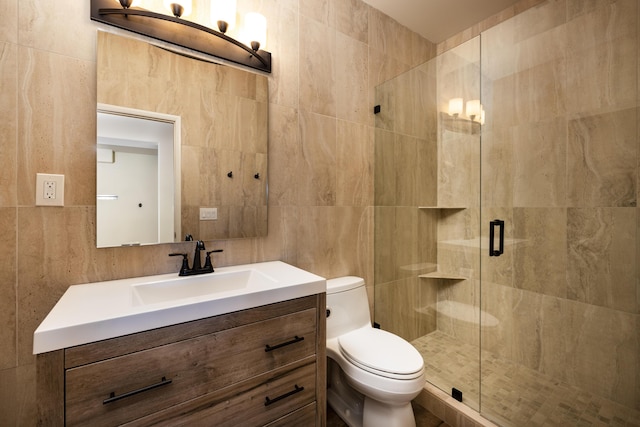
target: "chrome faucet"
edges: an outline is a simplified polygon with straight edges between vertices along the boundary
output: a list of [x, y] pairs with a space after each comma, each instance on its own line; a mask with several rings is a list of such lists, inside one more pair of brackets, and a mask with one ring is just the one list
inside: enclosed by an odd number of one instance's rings
[[211, 254], [216, 253], [223, 252], [222, 248], [206, 252], [205, 265], [201, 265], [200, 251], [206, 250], [203, 240], [198, 240], [196, 243], [195, 251], [193, 259], [193, 266], [189, 269], [188, 260], [188, 253], [170, 253], [169, 256], [183, 256], [183, 261], [179, 272], [179, 276], [186, 276], [210, 273], [214, 272], [213, 266], [211, 260]]

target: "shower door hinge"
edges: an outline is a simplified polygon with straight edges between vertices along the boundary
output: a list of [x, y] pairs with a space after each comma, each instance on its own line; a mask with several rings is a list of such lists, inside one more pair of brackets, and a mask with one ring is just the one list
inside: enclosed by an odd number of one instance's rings
[[381, 109], [381, 106], [380, 105], [376, 105], [373, 110], [374, 112], [374, 114], [376, 114], [380, 113]]
[[381, 325], [379, 323], [375, 322], [374, 321], [373, 326], [374, 328], [379, 329], [381, 328]]
[[455, 388], [452, 388], [452, 392], [451, 393], [452, 397], [460, 402], [462, 402], [462, 391], [459, 390]]

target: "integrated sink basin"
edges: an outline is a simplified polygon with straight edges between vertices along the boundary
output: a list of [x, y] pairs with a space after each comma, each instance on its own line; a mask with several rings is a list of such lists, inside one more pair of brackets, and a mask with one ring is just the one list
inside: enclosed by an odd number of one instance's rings
[[178, 277], [168, 280], [163, 280], [133, 285], [131, 287], [133, 295], [133, 304], [153, 304], [163, 302], [174, 301], [189, 298], [208, 296], [233, 291], [266, 288], [275, 284], [277, 280], [255, 269], [242, 270], [208, 274], [186, 277]]
[[70, 286], [34, 333], [33, 353], [38, 354], [116, 337], [163, 327], [326, 292], [326, 279], [280, 261], [268, 262], [216, 268], [215, 272], [196, 276], [180, 276], [176, 273], [99, 282]]

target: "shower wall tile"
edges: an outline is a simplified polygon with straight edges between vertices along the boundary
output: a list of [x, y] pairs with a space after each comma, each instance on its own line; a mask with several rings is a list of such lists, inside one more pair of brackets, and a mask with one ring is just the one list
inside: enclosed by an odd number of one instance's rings
[[481, 202], [482, 206], [487, 208], [500, 207], [508, 207], [513, 206], [514, 190], [514, 149], [516, 139], [514, 135], [517, 128], [501, 127], [493, 127], [488, 130], [483, 129], [482, 140], [482, 156], [481, 181], [484, 187], [491, 190], [481, 192]]
[[374, 178], [374, 201], [376, 206], [392, 206], [396, 205], [396, 192], [395, 149], [395, 135], [391, 132], [376, 128], [374, 132], [375, 135], [374, 140], [374, 167], [375, 171]]
[[560, 207], [565, 205], [566, 197], [566, 151], [567, 141], [566, 121], [563, 117], [545, 121], [535, 121], [513, 128], [513, 205], [519, 207]]
[[0, 99], [0, 114], [4, 118], [0, 123], [0, 180], [3, 184], [0, 188], [0, 207], [17, 207], [17, 190], [16, 171], [18, 112], [17, 106], [18, 96], [18, 77], [17, 72], [18, 50], [16, 45], [0, 41], [0, 85], [3, 95]]
[[607, 113], [585, 116], [569, 121], [567, 172], [568, 182], [568, 205], [576, 207], [617, 206], [636, 206], [638, 165], [637, 160], [638, 146], [636, 120], [638, 111], [634, 108]]
[[96, 105], [95, 63], [76, 59], [36, 49], [20, 47], [18, 51], [18, 87], [22, 89], [19, 97], [18, 120], [18, 205], [35, 205], [35, 180], [37, 172], [65, 174], [65, 205], [95, 205], [95, 134], [95, 110], [85, 105]]
[[364, 125], [338, 120], [337, 125], [337, 132], [336, 165], [337, 169], [336, 196], [336, 204], [340, 206], [344, 205], [351, 206], [368, 206], [373, 205], [373, 183], [371, 179], [373, 168], [373, 130]]
[[566, 272], [567, 268], [567, 217], [566, 208], [514, 208], [514, 236], [517, 241], [514, 247], [514, 281], [514, 287], [546, 295], [555, 296], [565, 298], [567, 294]]
[[567, 53], [567, 109], [569, 113], [581, 113], [597, 111], [614, 107], [628, 107], [636, 104], [637, 66], [636, 68], [637, 38], [634, 34], [620, 37], [611, 41], [605, 41], [589, 48], [568, 46]]
[[0, 17], [0, 42], [18, 43], [18, 0], [6, 0], [2, 2], [3, 9], [3, 13]]
[[439, 139], [438, 148], [438, 206], [478, 207], [480, 199], [480, 145], [478, 135], [468, 135], [444, 131]]
[[304, 206], [334, 206], [336, 202], [336, 122], [333, 118], [300, 110], [299, 119], [299, 141], [301, 145], [301, 159], [297, 162], [299, 169], [296, 173], [298, 177], [298, 204]]
[[426, 139], [419, 139], [417, 145], [417, 153], [416, 157], [417, 161], [416, 182], [416, 204], [419, 206], [437, 206], [437, 165], [438, 161], [437, 148], [437, 137], [434, 135]]
[[375, 222], [376, 226], [375, 237], [375, 258], [378, 262], [374, 263], [376, 283], [385, 283], [409, 277], [422, 273], [416, 270], [416, 264], [423, 262], [418, 257], [418, 237], [417, 233], [418, 227], [418, 210], [414, 207], [385, 207], [377, 206], [375, 212]]
[[336, 113], [336, 32], [331, 30], [327, 25], [301, 15], [300, 20], [300, 28], [305, 28], [300, 33], [300, 46], [313, 46], [313, 49], [302, 49], [300, 59], [300, 94], [299, 105], [301, 109], [324, 115], [335, 117]]
[[513, 326], [513, 313], [512, 306], [513, 294], [521, 291], [515, 290], [510, 286], [504, 286], [494, 281], [486, 280], [483, 272], [481, 288], [482, 297], [481, 298], [481, 343], [482, 349], [506, 360], [513, 360], [513, 334], [512, 330]]
[[570, 208], [567, 212], [567, 238], [568, 260], [567, 279], [568, 287], [567, 298], [594, 305], [603, 306], [632, 313], [638, 313], [636, 272], [637, 260], [637, 247], [636, 240], [637, 224], [635, 208]]
[[400, 135], [396, 135], [395, 139], [394, 150], [396, 181], [396, 204], [399, 206], [416, 206], [416, 186], [417, 188], [416, 171], [420, 165], [417, 162], [417, 147], [422, 141], [409, 136]]
[[437, 320], [438, 330], [447, 334], [467, 344], [479, 346], [480, 330], [479, 326], [480, 316], [480, 281], [476, 279], [460, 281], [440, 281], [440, 286], [438, 287]]
[[635, 379], [631, 372], [636, 371], [640, 363], [640, 345], [636, 327], [637, 315], [585, 304], [565, 302], [568, 318], [563, 319], [569, 329], [565, 337], [567, 350], [566, 357], [570, 369], [567, 373], [570, 382], [587, 390], [597, 390], [600, 395], [609, 396], [613, 400], [633, 408], [640, 409], [640, 397], [636, 393]]
[[638, 4], [637, 0], [619, 0], [609, 1], [587, 0], [567, 0], [567, 34], [570, 48], [582, 47], [586, 48], [593, 47], [605, 41], [611, 41], [623, 35], [636, 36]]

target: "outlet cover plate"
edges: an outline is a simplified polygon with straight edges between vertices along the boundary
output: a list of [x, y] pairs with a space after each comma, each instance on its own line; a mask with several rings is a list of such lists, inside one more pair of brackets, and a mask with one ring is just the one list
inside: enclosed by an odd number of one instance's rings
[[36, 179], [35, 206], [64, 206], [64, 175], [56, 174], [49, 174], [37, 173]]

